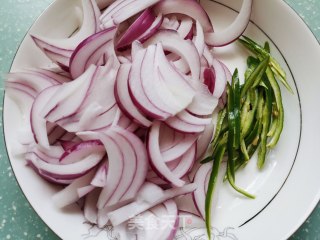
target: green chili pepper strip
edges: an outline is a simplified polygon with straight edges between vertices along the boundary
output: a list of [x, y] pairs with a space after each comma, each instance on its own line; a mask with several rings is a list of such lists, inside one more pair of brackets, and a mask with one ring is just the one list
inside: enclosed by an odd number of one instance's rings
[[272, 90], [270, 85], [268, 81], [265, 81], [265, 83], [268, 87], [270, 89], [265, 89], [266, 101], [266, 102], [264, 106], [262, 118], [262, 129], [261, 136], [260, 145], [258, 153], [258, 160], [257, 165], [259, 169], [262, 169], [264, 165], [266, 156], [267, 148], [267, 135], [269, 130], [271, 118], [272, 110]]
[[251, 103], [249, 95], [247, 95], [241, 108], [241, 129], [242, 129], [246, 122], [247, 116], [248, 112], [249, 114]]
[[221, 145], [217, 150], [217, 152], [215, 156], [215, 160], [214, 160], [212, 169], [208, 185], [208, 188], [205, 201], [205, 218], [207, 233], [210, 240], [211, 238], [211, 215], [212, 201], [215, 188], [221, 163], [226, 149], [226, 145]]
[[252, 130], [249, 134], [245, 139], [245, 144], [248, 145], [253, 144], [253, 143], [258, 136], [259, 139], [259, 131], [260, 127], [262, 124], [261, 125], [261, 120], [257, 120]]
[[235, 190], [241, 194], [249, 198], [254, 199], [255, 199], [255, 196], [247, 192], [240, 188], [235, 185], [234, 179], [231, 174], [230, 169], [231, 168], [227, 167], [227, 177], [230, 184], [233, 188]]
[[270, 46], [268, 41], [266, 41], [264, 45], [264, 47], [265, 51], [269, 53], [270, 55]]
[[247, 68], [245, 72], [245, 81], [250, 77], [251, 73], [255, 70], [258, 65], [259, 65], [260, 61], [258, 58], [251, 56], [250, 55], [247, 59]]
[[243, 39], [238, 39], [238, 41], [251, 51], [257, 55], [259, 57], [265, 58], [266, 56], [270, 56], [270, 65], [271, 69], [274, 73], [279, 79], [286, 88], [292, 93], [294, 92], [292, 90], [286, 79], [286, 75], [285, 71], [281, 68], [280, 64], [271, 56], [269, 52], [265, 50], [265, 49], [255, 42], [249, 38], [245, 36], [243, 36]]
[[251, 88], [258, 86], [264, 73], [265, 73], [267, 67], [269, 63], [270, 58], [268, 57], [267, 57], [262, 61], [260, 63], [251, 74], [247, 80], [246, 80], [244, 85], [241, 91], [241, 97], [244, 97], [248, 90]]
[[207, 163], [214, 160], [214, 157], [218, 154], [217, 152], [221, 147], [226, 145], [228, 140], [228, 131], [226, 131], [222, 136], [222, 138], [217, 143], [217, 145], [214, 151], [211, 156], [209, 156], [201, 161], [200, 163], [203, 164]]
[[234, 155], [235, 129], [236, 129], [235, 125], [234, 106], [234, 97], [233, 90], [229, 83], [227, 83], [227, 91], [228, 99], [227, 106], [228, 126], [229, 131], [228, 138], [227, 146], [228, 158], [228, 165], [230, 169], [230, 173], [233, 179], [235, 178], [234, 163]]
[[[285, 71], [281, 68], [280, 64], [271, 56], [270, 55], [270, 51], [266, 50], [265, 48], [261, 46], [251, 39], [249, 37], [243, 36], [244, 39], [248, 46], [247, 47], [257, 55], [263, 56], [264, 57], [269, 55], [271, 58], [270, 66], [275, 68], [276, 72], [275, 74], [279, 75], [281, 79], [286, 79], [286, 75]], [[239, 38], [240, 42], [244, 40], [240, 39]]]
[[245, 139], [245, 141], [246, 145], [253, 144], [259, 140], [260, 130], [262, 126], [262, 119], [261, 121], [262, 116], [264, 101], [263, 95], [261, 91], [260, 91], [258, 95], [258, 99], [256, 113], [256, 121], [254, 126], [252, 130], [247, 136]]
[[281, 133], [283, 129], [284, 117], [284, 111], [282, 102], [282, 98], [280, 88], [278, 82], [277, 82], [271, 69], [268, 67], [266, 71], [266, 76], [267, 74], [268, 79], [273, 90], [276, 103], [278, 111], [277, 122], [277, 127], [273, 135], [273, 136], [267, 145], [267, 147], [271, 148], [275, 147], [279, 140]]
[[273, 117], [271, 125], [269, 129], [269, 131], [267, 135], [269, 137], [273, 137], [276, 131], [278, 123], [277, 124], [278, 119], [275, 117]]
[[248, 162], [250, 159], [250, 157], [248, 153], [246, 145], [244, 139], [241, 139], [241, 152], [243, 153], [245, 160], [245, 162]]
[[212, 141], [212, 146], [214, 146], [218, 143], [217, 142], [219, 139], [222, 128], [223, 123], [227, 112], [225, 108], [221, 110], [220, 110], [218, 114], [218, 117], [216, 127], [215, 133]]
[[[258, 104], [258, 92], [255, 90], [251, 90], [249, 95], [247, 95], [246, 101], [243, 106], [241, 114], [241, 138], [245, 138], [249, 133], [249, 132], [253, 127], [254, 119], [255, 117]], [[249, 111], [247, 110], [251, 108], [251, 110]]]
[[[249, 157], [250, 160], [257, 149], [258, 147], [258, 145], [254, 145], [252, 144], [247, 147], [247, 150]], [[248, 162], [243, 158], [243, 160], [239, 159], [241, 160], [236, 161], [235, 167], [235, 171], [239, 170], [240, 168], [245, 166]]]
[[234, 136], [234, 148], [238, 149], [240, 145], [241, 129], [241, 123], [240, 110], [241, 106], [240, 89], [240, 83], [238, 74], [238, 70], [236, 69], [233, 75], [232, 79], [232, 83], [234, 102], [233, 110], [234, 114], [235, 129]]

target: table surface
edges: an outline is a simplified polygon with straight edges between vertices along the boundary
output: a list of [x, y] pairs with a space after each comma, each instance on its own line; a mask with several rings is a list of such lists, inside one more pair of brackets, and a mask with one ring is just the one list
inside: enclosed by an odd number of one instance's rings
[[[8, 158], [6, 154], [2, 129], [2, 107], [0, 107], [0, 177], [0, 239], [44, 239], [49, 240], [54, 239], [59, 239], [42, 221], [32, 209], [18, 186], [9, 164]], [[16, 51], [28, 29], [34, 21], [41, 13], [53, 0], [1, 0], [0, 11], [0, 78], [7, 72], [8, 72]], [[285, 0], [303, 19], [313, 32], [319, 42], [320, 40], [320, 0]], [[311, 215], [295, 234], [289, 240], [320, 240], [320, 203]], [[3, 78], [1, 78], [0, 98], [3, 99]]]

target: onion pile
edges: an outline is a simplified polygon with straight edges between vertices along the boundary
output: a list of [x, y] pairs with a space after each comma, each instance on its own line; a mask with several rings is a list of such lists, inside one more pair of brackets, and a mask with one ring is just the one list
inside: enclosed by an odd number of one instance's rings
[[[179, 214], [187, 214], [180, 201], [173, 201], [179, 196], [193, 193], [194, 205], [200, 217], [204, 217], [204, 203], [210, 165], [199, 166], [198, 162], [206, 152], [214, 131], [213, 115], [217, 106], [223, 106], [226, 82], [232, 79], [227, 66], [213, 56], [213, 47], [225, 45], [237, 39], [245, 29], [249, 20], [252, 0], [244, 0], [242, 10], [233, 24], [224, 31], [216, 33], [206, 12], [196, 0], [130, 0], [102, 1], [82, 0], [82, 24], [73, 36], [63, 39], [53, 39], [31, 33], [33, 41], [53, 63], [55, 67], [48, 69], [39, 68], [27, 69], [9, 74], [6, 83], [7, 94], [16, 101], [29, 121], [20, 141], [27, 164], [41, 177], [52, 183], [66, 185], [63, 190], [53, 196], [54, 202], [61, 208], [84, 198], [84, 216], [86, 220], [101, 227], [110, 224], [123, 228], [123, 234], [134, 234], [125, 227], [133, 216], [150, 217], [157, 221], [167, 215], [174, 216], [174, 223], [171, 228], [164, 228], [162, 233], [157, 233], [158, 239], [173, 239], [179, 225]], [[139, 230], [137, 239], [146, 239], [150, 236], [155, 237], [150, 229]]]

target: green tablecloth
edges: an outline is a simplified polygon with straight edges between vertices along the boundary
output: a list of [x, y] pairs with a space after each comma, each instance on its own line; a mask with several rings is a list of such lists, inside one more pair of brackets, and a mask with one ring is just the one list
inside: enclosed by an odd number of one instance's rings
[[[0, 240], [11, 239], [59, 239], [42, 221], [32, 209], [17, 184], [9, 164], [5, 149], [2, 129], [1, 127], [0, 148]], [[0, 72], [1, 76], [8, 71], [16, 51], [28, 29], [34, 21], [49, 4], [53, 0], [2, 0], [0, 7]], [[309, 26], [320, 42], [320, 0], [288, 0], [286, 1], [296, 10]], [[307, 220], [294, 235], [290, 240], [320, 240], [320, 203], [318, 206]], [[0, 93], [1, 100], [3, 95], [3, 83]], [[1, 116], [2, 114], [2, 107], [0, 107]], [[0, 126], [3, 125], [1, 120]]]

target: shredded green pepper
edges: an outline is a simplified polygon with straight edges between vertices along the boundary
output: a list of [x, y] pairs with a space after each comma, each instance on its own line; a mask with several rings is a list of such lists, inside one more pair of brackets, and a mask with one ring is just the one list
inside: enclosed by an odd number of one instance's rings
[[208, 184], [208, 188], [205, 201], [205, 218], [207, 233], [209, 237], [210, 240], [211, 238], [211, 214], [212, 200], [216, 184], [221, 163], [226, 149], [226, 144], [219, 146], [215, 155], [215, 158], [210, 176], [209, 182]]
[[280, 137], [283, 128], [284, 118], [284, 111], [282, 101], [281, 91], [277, 79], [291, 92], [293, 92], [286, 80], [286, 75], [284, 71], [275, 59], [271, 56], [269, 43], [267, 41], [263, 47], [245, 36], [238, 41], [251, 51], [257, 56], [249, 56], [247, 60], [247, 67], [244, 78], [244, 84], [241, 86], [237, 68], [234, 72], [231, 84], [227, 82], [227, 104], [218, 114], [217, 124], [215, 134], [211, 144], [212, 155], [201, 161], [201, 164], [213, 161], [213, 167], [210, 178], [206, 200], [206, 223], [208, 236], [211, 238], [211, 203], [219, 169], [225, 152], [227, 156], [227, 169], [225, 174], [224, 181], [227, 180], [233, 189], [243, 195], [249, 198], [255, 198], [255, 196], [236, 186], [236, 172], [241, 168], [245, 167], [256, 151], [258, 152], [257, 168], [262, 169], [265, 165], [268, 149], [275, 147]]
[[274, 73], [279, 79], [286, 88], [292, 93], [294, 92], [292, 90], [286, 79], [286, 75], [285, 71], [281, 68], [280, 64], [271, 56], [269, 52], [251, 39], [245, 36], [243, 36], [243, 39], [238, 39], [238, 41], [251, 51], [257, 55], [259, 57], [264, 58], [268, 56], [270, 57], [270, 60], [269, 65], [271, 69]]

